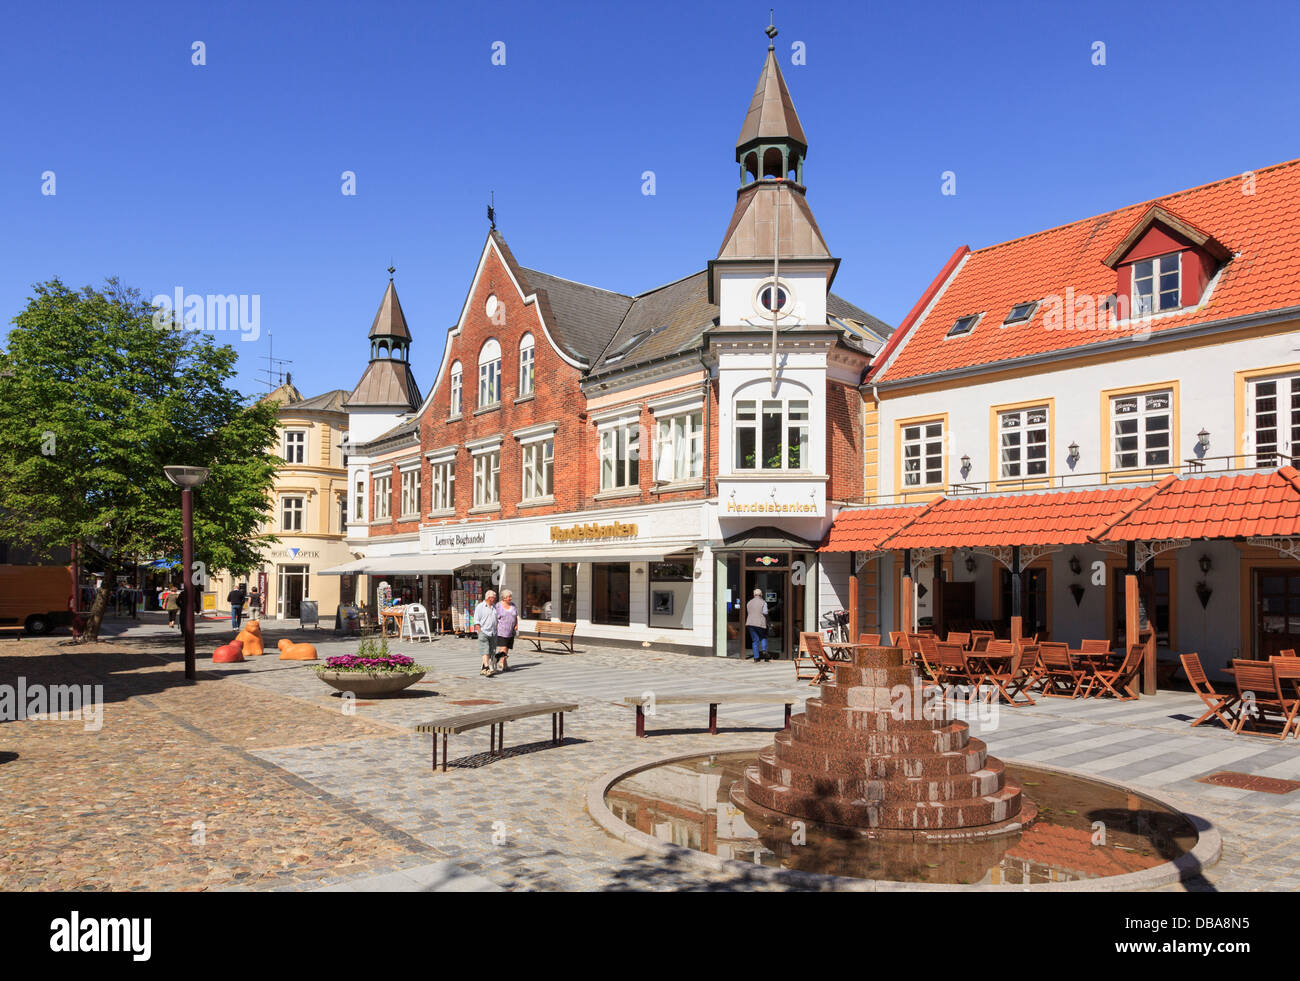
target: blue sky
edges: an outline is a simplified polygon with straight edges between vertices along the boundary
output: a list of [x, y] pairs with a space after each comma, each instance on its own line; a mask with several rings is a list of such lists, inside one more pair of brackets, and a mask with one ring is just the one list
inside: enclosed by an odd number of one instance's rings
[[[394, 261], [399, 294], [414, 335], [413, 366], [424, 390], [431, 384], [486, 234], [485, 204], [495, 189], [499, 226], [522, 264], [622, 292], [639, 292], [699, 270], [717, 252], [738, 187], [733, 146], [765, 55], [769, 3], [494, 3], [149, 3], [10, 6], [0, 41], [0, 310], [5, 330], [36, 282], [57, 275], [75, 287], [116, 275], [147, 293], [258, 294], [261, 337], [239, 343], [242, 389], [256, 392], [270, 334], [305, 395], [354, 386], [364, 368], [368, 329]], [[976, 248], [1169, 192], [1300, 156], [1299, 8], [1293, 4], [1173, 2], [986, 3], [802, 4], [777, 9], [777, 51], [810, 145], [805, 174], [809, 200], [840, 267], [834, 291], [897, 325], [957, 246]], [[343, 171], [356, 172], [356, 196], [341, 194]], [[956, 173], [956, 196], [940, 194], [944, 171]], [[191, 65], [194, 41], [206, 45], [206, 66]], [[656, 172], [656, 194], [641, 194], [645, 170]], [[1091, 64], [1095, 41], [1106, 43], [1106, 65]], [[795, 41], [805, 45], [806, 65], [790, 64]], [[55, 172], [55, 195], [41, 194], [45, 171]], [[505, 42], [505, 66], [491, 64], [496, 41]]]

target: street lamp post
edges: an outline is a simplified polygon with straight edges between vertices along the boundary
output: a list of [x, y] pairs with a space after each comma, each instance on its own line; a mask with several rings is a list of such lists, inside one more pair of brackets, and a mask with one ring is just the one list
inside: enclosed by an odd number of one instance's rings
[[182, 611], [182, 627], [185, 639], [185, 678], [194, 681], [196, 674], [193, 575], [194, 560], [193, 537], [193, 489], [199, 486], [207, 479], [209, 472], [207, 468], [182, 466], [165, 466], [164, 472], [170, 482], [182, 488], [183, 553], [182, 558], [185, 587], [184, 592], [185, 600]]

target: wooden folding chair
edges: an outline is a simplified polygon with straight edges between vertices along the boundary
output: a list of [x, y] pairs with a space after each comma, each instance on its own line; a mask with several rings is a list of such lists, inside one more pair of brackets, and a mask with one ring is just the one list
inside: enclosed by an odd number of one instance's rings
[[1257, 718], [1262, 719], [1270, 712], [1282, 720], [1282, 730], [1275, 738], [1284, 739], [1295, 723], [1297, 709], [1300, 705], [1300, 699], [1288, 697], [1283, 693], [1276, 663], [1234, 659], [1232, 663], [1237, 694], [1242, 704], [1233, 731], [1240, 734], [1248, 719], [1253, 723]]
[[1080, 652], [1088, 654], [1109, 654], [1112, 649], [1109, 640], [1089, 639], [1085, 639], [1080, 642]]
[[939, 668], [939, 654], [935, 638], [931, 635], [912, 635], [911, 642], [915, 644], [914, 648], [922, 671], [925, 678], [930, 681], [938, 682], [940, 673]]
[[[987, 700], [991, 702], [995, 691], [1000, 693], [1011, 706], [1036, 703], [1028, 693], [1028, 687], [1035, 678], [1034, 669], [1038, 651], [1023, 646], [1018, 653], [1013, 653], [1008, 664], [1004, 667], [990, 667], [987, 677], [994, 687], [989, 688]], [[1016, 696], [1023, 694], [1026, 701], [1022, 703], [1016, 701]], [[1002, 642], [1010, 649], [1010, 642]]]
[[859, 633], [857, 643], [873, 646], [880, 646], [881, 634], [877, 633]]
[[972, 639], [967, 649], [973, 653], [979, 653], [985, 651], [990, 643], [992, 642], [993, 638], [983, 635], [976, 636], [972, 634]]
[[970, 633], [972, 648], [979, 639], [983, 638], [987, 641], [993, 640], [996, 636], [994, 630], [972, 629]]
[[1145, 645], [1141, 644], [1132, 644], [1120, 667], [1105, 666], [1096, 668], [1093, 672], [1093, 679], [1102, 686], [1097, 695], [1101, 695], [1107, 690], [1119, 700], [1134, 700], [1137, 696], [1129, 693], [1127, 688], [1141, 670]]
[[965, 649], [970, 648], [971, 634], [967, 632], [956, 632], [950, 631], [947, 636], [946, 643], [955, 643], [959, 644]]
[[[797, 681], [804, 680], [815, 679], [819, 676], [819, 668], [816, 661], [809, 653], [803, 641], [803, 634], [801, 633], [798, 648], [793, 659], [795, 667]], [[816, 680], [812, 680], [811, 684], [816, 684]], [[744, 653], [742, 649], [742, 658]]]
[[[1043, 694], [1047, 697], [1067, 697], [1072, 699], [1080, 696], [1081, 690], [1084, 698], [1090, 693], [1094, 683], [1089, 672], [1075, 664], [1065, 643], [1044, 642], [1038, 645], [1043, 665]], [[1085, 680], [1088, 688], [1083, 691]]]
[[946, 642], [933, 642], [936, 649], [939, 669], [937, 682], [942, 685], [961, 684], [974, 686], [977, 692], [984, 677], [983, 672], [973, 672], [966, 663], [965, 652], [960, 643]]
[[1221, 694], [1214, 689], [1200, 661], [1197, 653], [1182, 654], [1180, 660], [1194, 692], [1199, 696], [1208, 709], [1204, 714], [1190, 724], [1194, 727], [1198, 726], [1214, 715], [1227, 729], [1232, 730], [1236, 721], [1233, 709], [1239, 702], [1239, 697], [1236, 692]]
[[808, 656], [817, 667], [817, 675], [809, 684], [815, 686], [824, 682], [832, 675], [832, 663], [823, 646], [823, 640], [820, 634], [815, 632], [800, 632], [801, 646], [805, 649]]
[[890, 645], [893, 647], [907, 648], [906, 641], [906, 633], [899, 631], [891, 631], [889, 635], [890, 639]]
[[[1044, 673], [1039, 646], [1033, 643], [1023, 643], [1019, 646], [1024, 657], [1022, 663], [1023, 684], [1026, 691], [1042, 686]], [[1010, 645], [1010, 641], [996, 642]]]

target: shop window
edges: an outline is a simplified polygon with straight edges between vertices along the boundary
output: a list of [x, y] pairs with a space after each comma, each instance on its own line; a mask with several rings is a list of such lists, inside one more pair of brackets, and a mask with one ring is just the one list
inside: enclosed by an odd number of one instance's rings
[[543, 564], [523, 565], [522, 574], [522, 594], [523, 604], [519, 615], [524, 619], [547, 620], [553, 619], [554, 609], [551, 599], [551, 566]]
[[577, 621], [577, 563], [562, 563], [561, 568], [561, 590], [560, 617], [561, 621], [573, 623]]
[[630, 622], [630, 564], [609, 564], [595, 563], [592, 568], [592, 622], [596, 624], [628, 626]]

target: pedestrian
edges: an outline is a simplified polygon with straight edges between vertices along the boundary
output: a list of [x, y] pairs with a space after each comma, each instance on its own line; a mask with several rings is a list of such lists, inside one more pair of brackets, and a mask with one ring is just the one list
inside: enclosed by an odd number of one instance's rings
[[229, 593], [227, 599], [230, 604], [232, 628], [239, 630], [243, 612], [243, 607], [247, 599], [246, 586], [241, 583]]
[[154, 594], [155, 608], [160, 611], [164, 610], [163, 591], [163, 587], [158, 585], [154, 586]]
[[474, 610], [473, 621], [477, 628], [483, 663], [480, 674], [490, 677], [496, 672], [496, 634], [497, 616], [495, 604], [496, 592], [489, 589]]
[[769, 610], [760, 588], [755, 588], [751, 599], [746, 606], [746, 624], [749, 636], [754, 662], [759, 662], [761, 653], [763, 661], [767, 659], [767, 633], [768, 623], [767, 618]]
[[502, 589], [500, 600], [495, 607], [497, 616], [496, 633], [499, 671], [509, 671], [508, 656], [512, 650], [518, 617], [518, 611], [513, 601], [512, 590]]
[[254, 586], [251, 590], [248, 600], [249, 610], [249, 618], [253, 620], [260, 619], [261, 606], [262, 600], [258, 587]]
[[180, 610], [180, 596], [179, 591], [170, 588], [163, 593], [163, 603], [168, 615], [168, 624], [169, 628], [173, 628], [177, 626], [177, 615]]

